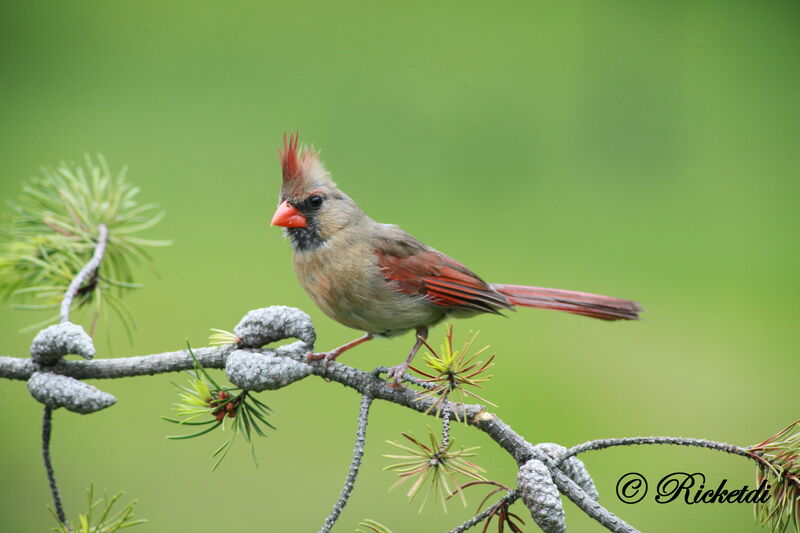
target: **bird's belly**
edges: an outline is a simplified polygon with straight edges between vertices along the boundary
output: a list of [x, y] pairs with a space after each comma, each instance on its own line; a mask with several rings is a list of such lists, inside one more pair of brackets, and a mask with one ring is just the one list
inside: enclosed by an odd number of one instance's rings
[[430, 324], [439, 320], [444, 316], [443, 311], [422, 298], [414, 298], [395, 291], [389, 287], [371, 287], [366, 289], [358, 284], [347, 284], [330, 292], [328, 298], [318, 292], [316, 297], [312, 296], [317, 304], [328, 316], [349, 327], [363, 331], [385, 335], [394, 335], [416, 327]]
[[399, 334], [407, 330], [437, 322], [444, 317], [444, 310], [422, 297], [413, 297], [395, 290], [384, 281], [376, 264], [355, 264], [351, 261], [326, 263], [323, 268], [315, 268], [311, 271], [304, 271], [303, 264], [296, 264], [298, 278], [305, 289], [314, 301], [325, 314], [344, 325], [355, 329], [376, 334], [389, 335]]

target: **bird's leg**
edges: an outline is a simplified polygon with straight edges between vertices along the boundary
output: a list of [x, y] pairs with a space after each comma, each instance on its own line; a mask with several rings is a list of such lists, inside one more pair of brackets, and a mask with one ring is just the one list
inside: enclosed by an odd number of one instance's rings
[[427, 326], [421, 326], [416, 328], [416, 341], [405, 361], [400, 364], [390, 368], [387, 374], [387, 379], [394, 380], [390, 383], [390, 387], [397, 388], [401, 387], [404, 374], [405, 374], [412, 360], [422, 345], [424, 340], [427, 340], [428, 334], [428, 330]]
[[307, 355], [307, 361], [323, 360], [326, 366], [331, 361], [335, 359], [344, 352], [356, 346], [374, 338], [373, 333], [366, 333], [365, 335], [336, 348], [328, 352], [313, 353], [309, 352]]

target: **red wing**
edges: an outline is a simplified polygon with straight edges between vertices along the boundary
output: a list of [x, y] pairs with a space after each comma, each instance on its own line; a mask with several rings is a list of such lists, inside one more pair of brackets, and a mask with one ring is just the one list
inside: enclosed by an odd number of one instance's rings
[[440, 306], [493, 313], [499, 313], [499, 310], [513, 308], [508, 300], [463, 265], [443, 254], [432, 249], [425, 249], [404, 257], [400, 257], [378, 250], [378, 262], [386, 280], [392, 282], [397, 290], [410, 295], [427, 296], [430, 301]]

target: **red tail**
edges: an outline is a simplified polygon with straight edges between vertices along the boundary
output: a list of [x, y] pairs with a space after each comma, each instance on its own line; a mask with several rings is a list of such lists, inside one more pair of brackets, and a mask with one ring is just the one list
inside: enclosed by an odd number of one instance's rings
[[617, 298], [574, 291], [514, 285], [492, 284], [493, 288], [508, 298], [512, 304], [525, 307], [557, 310], [604, 320], [637, 320], [642, 309], [638, 304], [632, 301]]

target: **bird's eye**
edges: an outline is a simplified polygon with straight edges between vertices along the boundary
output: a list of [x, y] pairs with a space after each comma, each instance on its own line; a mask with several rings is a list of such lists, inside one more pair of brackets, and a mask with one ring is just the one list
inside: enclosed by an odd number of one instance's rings
[[310, 196], [308, 200], [310, 207], [314, 208], [318, 208], [322, 205], [323, 201], [322, 197], [318, 195], [312, 195], [314, 196]]

